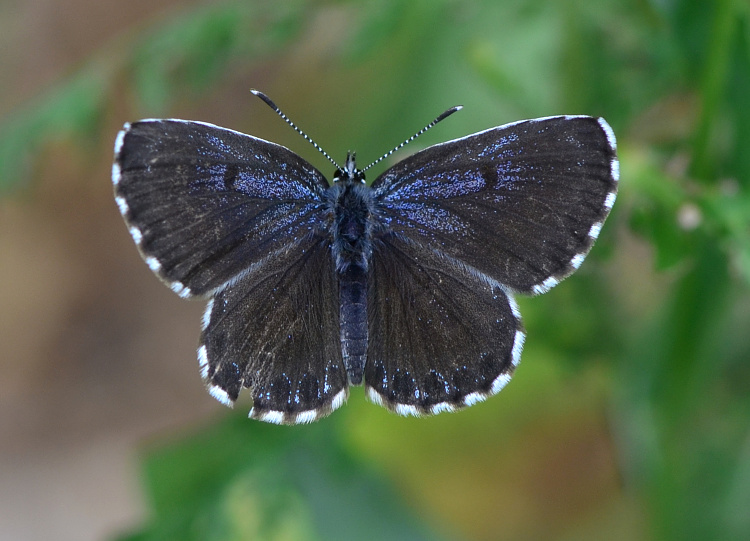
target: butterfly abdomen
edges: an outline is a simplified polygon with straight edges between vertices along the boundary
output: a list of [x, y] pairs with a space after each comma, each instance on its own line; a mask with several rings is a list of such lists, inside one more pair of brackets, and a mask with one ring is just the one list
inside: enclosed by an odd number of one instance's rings
[[367, 299], [367, 272], [358, 265], [353, 265], [339, 275], [340, 315], [340, 335], [343, 361], [351, 384], [361, 384], [362, 380], [368, 344]]

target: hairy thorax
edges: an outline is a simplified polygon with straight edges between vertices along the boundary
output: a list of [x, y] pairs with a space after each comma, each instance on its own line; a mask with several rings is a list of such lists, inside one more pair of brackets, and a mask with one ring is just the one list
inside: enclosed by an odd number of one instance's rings
[[372, 252], [372, 235], [374, 216], [374, 200], [372, 190], [363, 183], [344, 181], [329, 188], [329, 202], [332, 214], [331, 232], [332, 236], [332, 250], [337, 269], [341, 274], [354, 264], [363, 270], [367, 270]]

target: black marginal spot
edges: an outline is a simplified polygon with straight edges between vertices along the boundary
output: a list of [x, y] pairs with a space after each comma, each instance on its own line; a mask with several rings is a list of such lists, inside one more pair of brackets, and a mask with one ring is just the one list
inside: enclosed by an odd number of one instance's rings
[[437, 403], [444, 401], [445, 397], [444, 387], [441, 383], [439, 375], [433, 370], [424, 377], [421, 385], [422, 395], [420, 398], [420, 405], [423, 407], [428, 407]]
[[305, 404], [307, 409], [311, 409], [311, 405], [316, 407], [324, 401], [321, 391], [320, 383], [318, 378], [312, 374], [308, 373], [304, 373], [297, 386], [297, 395], [301, 404]]
[[408, 404], [414, 404], [416, 396], [416, 382], [409, 372], [398, 369], [393, 374], [391, 395], [393, 400], [399, 403]]
[[467, 366], [459, 366], [455, 371], [452, 378], [453, 392], [452, 397], [454, 401], [460, 401], [467, 395], [476, 390], [476, 379]]
[[212, 382], [219, 387], [224, 390], [233, 401], [237, 400], [240, 391], [242, 386], [242, 371], [236, 362], [227, 362], [222, 364], [212, 377]]

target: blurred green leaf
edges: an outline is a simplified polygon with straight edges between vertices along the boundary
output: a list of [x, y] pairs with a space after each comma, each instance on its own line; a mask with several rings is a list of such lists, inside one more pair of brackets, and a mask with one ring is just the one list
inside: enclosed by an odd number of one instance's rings
[[248, 421], [245, 416], [231, 415], [220, 423], [182, 441], [151, 452], [145, 461], [146, 483], [154, 514], [145, 530], [120, 539], [134, 541], [170, 539], [194, 540], [231, 539], [276, 540], [414, 540], [443, 538], [430, 532], [408, 513], [408, 507], [363, 461], [342, 444], [337, 418], [327, 419], [312, 426], [282, 427]]
[[188, 11], [166, 25], [154, 29], [135, 49], [132, 59], [134, 82], [145, 110], [165, 110], [174, 97], [189, 91], [196, 93], [204, 92], [218, 81], [234, 61], [262, 56], [289, 42], [297, 33], [304, 16], [303, 1], [278, 3], [224, 2]]
[[97, 65], [93, 65], [75, 76], [64, 85], [58, 86], [23, 109], [14, 114], [0, 125], [0, 195], [12, 188], [22, 177], [31, 165], [34, 154], [50, 141], [76, 137], [85, 140], [97, 133], [103, 105], [106, 101], [107, 84], [104, 70]]

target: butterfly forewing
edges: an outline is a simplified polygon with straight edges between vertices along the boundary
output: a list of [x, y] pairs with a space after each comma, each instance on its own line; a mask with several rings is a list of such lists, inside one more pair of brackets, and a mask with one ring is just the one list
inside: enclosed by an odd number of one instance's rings
[[116, 199], [135, 241], [149, 266], [182, 296], [201, 295], [220, 289], [250, 265], [274, 251], [324, 226], [322, 194], [328, 184], [324, 177], [311, 165], [284, 147], [253, 137], [204, 123], [173, 120], [139, 121], [126, 126], [117, 138], [113, 171]]
[[403, 160], [388, 170], [373, 183], [380, 205], [380, 217], [387, 231], [396, 233], [461, 261], [513, 290], [526, 293], [540, 293], [547, 290], [578, 267], [591, 247], [614, 202], [617, 187], [618, 173], [614, 136], [605, 121], [591, 117], [552, 117], [507, 125], [427, 148]]
[[343, 366], [339, 333], [338, 285], [326, 238], [309, 235], [298, 242], [271, 255], [251, 268], [237, 281], [217, 294], [207, 308], [199, 353], [202, 371], [212, 394], [223, 402], [234, 402], [243, 386], [249, 387], [253, 400], [252, 417], [279, 423], [310, 422], [338, 407], [346, 397], [347, 377]]
[[429, 414], [469, 405], [499, 391], [509, 379], [520, 357], [524, 334], [514, 299], [498, 284], [453, 260], [447, 259], [428, 247], [393, 235], [385, 235], [375, 242], [369, 291], [369, 324], [370, 332], [365, 379], [369, 398], [402, 414]]

